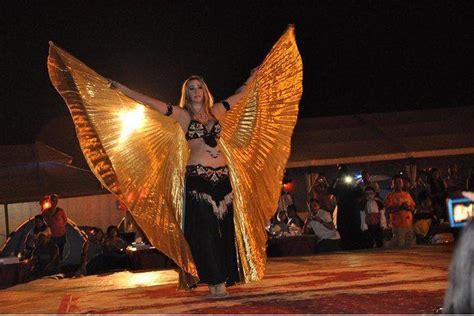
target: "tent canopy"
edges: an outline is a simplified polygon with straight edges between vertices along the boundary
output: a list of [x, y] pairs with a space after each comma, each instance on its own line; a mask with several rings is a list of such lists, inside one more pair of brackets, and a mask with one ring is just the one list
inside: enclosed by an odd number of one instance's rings
[[42, 143], [37, 144], [0, 146], [0, 203], [5, 204], [32, 201], [37, 201], [42, 197], [48, 194], [55, 193], [63, 197], [67, 197], [102, 194], [106, 192], [90, 171], [75, 167], [71, 165], [72, 157]]
[[292, 152], [287, 167], [292, 168], [391, 160], [468, 154], [474, 154], [474, 126], [473, 122], [474, 114], [474, 106], [411, 111], [340, 116], [300, 119], [296, 126], [292, 141]]

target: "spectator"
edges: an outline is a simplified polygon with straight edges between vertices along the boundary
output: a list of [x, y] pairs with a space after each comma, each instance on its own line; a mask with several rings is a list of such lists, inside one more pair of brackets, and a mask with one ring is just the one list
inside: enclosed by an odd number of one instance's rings
[[128, 261], [128, 257], [125, 251], [127, 246], [126, 242], [118, 236], [119, 232], [118, 228], [112, 225], [108, 227], [107, 232], [107, 237], [105, 241], [104, 253], [105, 259], [104, 257], [105, 267], [107, 270], [114, 269], [127, 269], [129, 266]]
[[448, 167], [448, 175], [445, 182], [448, 195], [459, 193], [463, 190], [463, 186], [462, 182], [458, 173], [458, 168], [456, 163], [452, 164]]
[[51, 241], [58, 246], [61, 261], [63, 257], [63, 252], [64, 246], [66, 242], [66, 231], [67, 219], [66, 212], [62, 208], [58, 207], [58, 197], [56, 194], [52, 194], [49, 199], [50, 204], [50, 208], [45, 208], [42, 212], [43, 217], [45, 221], [51, 229]]
[[369, 172], [367, 170], [363, 170], [361, 174], [362, 178], [362, 180], [359, 184], [360, 187], [363, 192], [365, 192], [365, 189], [368, 187], [374, 188], [373, 189], [376, 194], [376, 196], [379, 196], [380, 194], [380, 188], [377, 182], [371, 180], [371, 176]]
[[295, 205], [293, 204], [291, 205], [289, 205], [287, 209], [288, 220], [287, 224], [288, 226], [295, 225], [301, 229], [302, 229], [304, 225], [304, 221], [299, 217], [297, 213], [297, 209]]
[[416, 238], [417, 243], [428, 243], [431, 237], [429, 233], [432, 229], [433, 224], [437, 222], [437, 220], [434, 214], [430, 196], [426, 193], [424, 196], [420, 196], [421, 202], [417, 208], [413, 217], [414, 225], [413, 223], [413, 228]]
[[270, 230], [270, 234], [273, 236], [278, 236], [287, 235], [288, 233], [288, 225], [287, 227], [288, 217], [286, 211], [280, 210], [282, 211], [279, 211], [276, 217], [276, 221], [271, 225]]
[[467, 177], [466, 184], [466, 191], [470, 192], [474, 192], [474, 167], [471, 167], [469, 170], [468, 179]]
[[415, 198], [414, 198], [416, 205], [421, 204], [421, 200], [430, 192], [429, 181], [429, 174], [425, 171], [420, 171], [417, 178], [416, 185], [414, 192], [414, 193]]
[[76, 275], [77, 276], [87, 275], [101, 273], [104, 269], [104, 259], [103, 255], [104, 249], [104, 235], [103, 231], [99, 228], [94, 227], [89, 231], [88, 238], [83, 247], [81, 257], [81, 265]]
[[283, 210], [284, 211], [286, 211], [288, 206], [294, 204], [293, 198], [291, 194], [283, 187], [282, 186], [281, 194], [278, 202], [278, 206], [277, 213], [278, 213]]
[[59, 252], [57, 245], [52, 242], [50, 235], [43, 231], [38, 236], [38, 245], [33, 251], [32, 256], [33, 264], [32, 275], [31, 274], [32, 279], [59, 273], [58, 272], [60, 263]]
[[363, 193], [359, 187], [355, 185], [353, 177], [346, 166], [340, 165], [338, 168], [338, 172], [329, 192], [335, 195], [338, 209], [337, 212], [337, 229], [341, 237], [341, 246], [344, 250], [359, 249], [363, 247], [363, 236], [360, 230], [360, 202], [362, 199]]
[[[320, 202], [321, 208], [333, 212], [335, 208], [336, 204], [336, 199], [334, 195], [328, 192], [329, 188], [329, 184], [325, 175], [324, 174], [320, 174], [315, 182], [313, 189], [310, 195], [309, 194], [309, 199], [316, 199]], [[309, 200], [308, 203], [309, 206]]]
[[441, 177], [438, 169], [434, 168], [431, 170], [430, 185], [430, 191], [434, 212], [437, 217], [440, 221], [444, 221], [447, 219], [446, 212], [447, 212], [446, 207], [446, 201], [447, 193], [445, 184]]
[[23, 252], [22, 257], [26, 258], [30, 258], [34, 249], [38, 247], [39, 243], [39, 237], [40, 233], [47, 234], [45, 235], [51, 236], [51, 230], [44, 221], [43, 216], [41, 215], [36, 215], [34, 218], [34, 226], [28, 233], [25, 239], [25, 248]]
[[310, 199], [310, 216], [306, 220], [304, 227], [304, 232], [309, 232], [310, 227], [319, 240], [316, 247], [316, 252], [327, 252], [340, 250], [340, 241], [341, 237], [335, 227], [333, 222], [331, 213], [325, 210], [321, 209], [319, 201], [315, 199]]
[[409, 193], [413, 200], [417, 199], [416, 198], [416, 188], [412, 186], [411, 180], [410, 177], [406, 176], [402, 176], [403, 186], [402, 190]]
[[365, 189], [365, 193], [366, 197], [363, 204], [364, 208], [361, 212], [361, 230], [366, 232], [367, 240], [367, 246], [370, 248], [383, 246], [383, 229], [385, 229], [387, 225], [386, 222], [384, 206], [382, 202], [376, 195], [374, 188], [367, 186]]
[[413, 229], [413, 217], [412, 213], [415, 208], [415, 203], [408, 192], [403, 192], [403, 181], [400, 175], [393, 176], [393, 192], [388, 194], [385, 200], [385, 204], [386, 210], [389, 214], [393, 233], [393, 237], [391, 242], [392, 246], [399, 247], [411, 247], [415, 241]]
[[288, 206], [287, 211], [288, 221], [287, 219], [287, 224], [289, 235], [294, 236], [301, 235], [303, 234], [303, 230], [304, 222], [298, 215], [296, 206], [293, 204]]
[[458, 243], [457, 244], [450, 267], [448, 283], [448, 289], [445, 296], [443, 309], [443, 313], [450, 314], [474, 314], [474, 268], [473, 264], [474, 250], [474, 221], [471, 220], [463, 229]]

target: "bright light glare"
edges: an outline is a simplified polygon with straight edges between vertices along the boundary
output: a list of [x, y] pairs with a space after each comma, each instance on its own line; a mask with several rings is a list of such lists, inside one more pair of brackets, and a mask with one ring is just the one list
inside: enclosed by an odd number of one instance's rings
[[144, 124], [144, 109], [141, 105], [135, 108], [135, 109], [127, 111], [122, 111], [118, 114], [122, 122], [122, 127], [120, 139], [121, 142], [125, 141], [131, 133], [132, 133], [136, 130], [141, 128]]
[[353, 179], [352, 177], [348, 176], [347, 175], [344, 179], [344, 182], [349, 184], [352, 183]]

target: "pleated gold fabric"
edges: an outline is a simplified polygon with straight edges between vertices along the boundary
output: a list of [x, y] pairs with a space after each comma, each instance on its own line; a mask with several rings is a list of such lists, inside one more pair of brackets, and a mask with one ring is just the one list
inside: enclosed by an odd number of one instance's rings
[[197, 276], [197, 271], [188, 245], [180, 228], [182, 216], [185, 165], [189, 155], [189, 149], [182, 130], [177, 122], [150, 109], [126, 96], [117, 90], [110, 89], [107, 85], [107, 80], [63, 50], [50, 43], [48, 62], [48, 70], [52, 83], [64, 99], [72, 115], [80, 145], [91, 170], [105, 187], [127, 205], [139, 225], [154, 246], [176, 262], [182, 269], [193, 276]]
[[303, 67], [294, 36], [294, 27], [290, 26], [274, 46], [259, 68], [247, 95], [225, 115], [222, 121], [222, 135], [220, 144], [228, 160], [232, 185], [234, 193], [234, 219], [237, 245], [245, 282], [262, 279], [266, 262], [266, 248], [267, 234], [264, 227], [276, 210], [286, 164], [290, 154], [291, 138], [297, 119], [299, 102], [302, 92]]
[[[108, 87], [106, 79], [63, 50], [50, 43], [48, 66], [51, 81], [68, 106], [74, 122], [80, 145], [92, 171], [105, 187], [125, 203], [152, 244], [176, 262], [186, 273], [181, 275], [181, 282], [190, 285], [197, 282], [197, 271], [190, 251], [181, 229], [182, 221], [185, 166], [189, 156], [189, 149], [182, 130], [177, 122], [152, 110], [119, 92]], [[302, 63], [294, 36], [294, 29], [291, 25], [273, 47], [258, 70], [247, 94], [221, 119], [222, 131], [220, 144], [228, 161], [234, 196], [234, 219], [237, 245], [243, 282], [262, 279], [266, 262], [265, 252], [267, 237], [264, 227], [276, 209], [286, 163], [290, 153], [291, 137], [298, 116], [298, 105], [302, 92]]]

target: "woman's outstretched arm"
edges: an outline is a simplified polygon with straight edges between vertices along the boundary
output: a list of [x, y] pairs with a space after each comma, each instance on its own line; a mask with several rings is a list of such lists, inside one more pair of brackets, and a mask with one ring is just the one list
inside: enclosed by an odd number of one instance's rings
[[253, 69], [252, 70], [250, 76], [242, 86], [236, 90], [234, 94], [225, 100], [215, 104], [213, 108], [213, 113], [216, 118], [219, 119], [231, 108], [238, 103], [241, 98], [245, 95], [250, 85], [255, 78], [258, 67]]
[[141, 103], [146, 106], [150, 107], [155, 110], [164, 115], [170, 116], [178, 121], [182, 121], [187, 113], [180, 108], [153, 98], [131, 89], [122, 84], [112, 80], [109, 80], [109, 85], [111, 89], [116, 89], [120, 91], [127, 96]]

